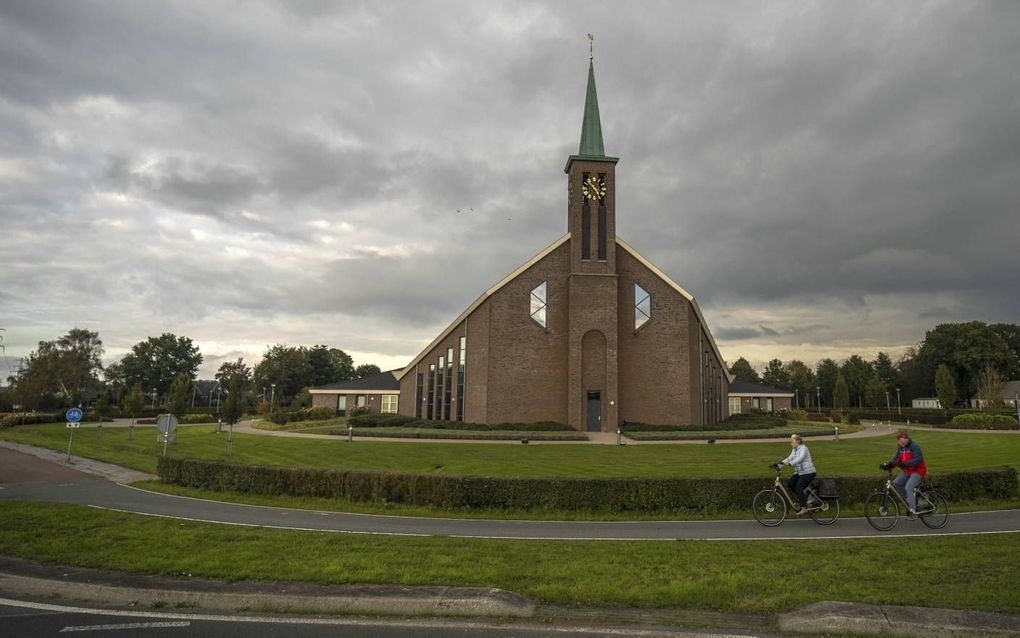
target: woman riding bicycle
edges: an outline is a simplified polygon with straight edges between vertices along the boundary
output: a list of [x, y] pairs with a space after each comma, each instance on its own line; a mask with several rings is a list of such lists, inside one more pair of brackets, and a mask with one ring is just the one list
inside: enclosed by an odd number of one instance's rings
[[893, 458], [887, 463], [880, 466], [884, 471], [898, 466], [902, 468], [902, 473], [893, 480], [892, 485], [900, 495], [906, 499], [908, 506], [908, 518], [913, 518], [916, 514], [916, 496], [914, 490], [921, 482], [926, 473], [926, 467], [921, 449], [910, 437], [906, 431], [900, 430], [897, 435], [898, 448]]
[[787, 458], [777, 463], [777, 465], [791, 465], [795, 472], [788, 482], [788, 488], [797, 494], [800, 509], [796, 512], [797, 516], [806, 514], [808, 510], [805, 489], [809, 486], [816, 476], [816, 470], [813, 464], [810, 452], [803, 443], [801, 435], [793, 434], [790, 439], [791, 453]]

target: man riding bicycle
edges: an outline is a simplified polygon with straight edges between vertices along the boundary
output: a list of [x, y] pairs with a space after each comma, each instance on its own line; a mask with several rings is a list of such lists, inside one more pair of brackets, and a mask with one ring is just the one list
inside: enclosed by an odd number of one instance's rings
[[788, 488], [797, 494], [799, 509], [795, 514], [799, 516], [808, 513], [808, 509], [805, 490], [816, 477], [816, 470], [813, 464], [811, 455], [807, 447], [803, 444], [801, 435], [793, 434], [790, 440], [792, 451], [786, 459], [778, 462], [776, 466], [785, 465], [791, 465], [795, 472], [788, 482]]
[[915, 489], [926, 475], [926, 465], [920, 448], [910, 437], [906, 431], [900, 430], [897, 435], [898, 448], [893, 458], [887, 463], [881, 465], [880, 469], [887, 470], [897, 466], [902, 468], [902, 473], [893, 480], [892, 484], [901, 497], [906, 499], [908, 506], [908, 519], [915, 518], [917, 511]]

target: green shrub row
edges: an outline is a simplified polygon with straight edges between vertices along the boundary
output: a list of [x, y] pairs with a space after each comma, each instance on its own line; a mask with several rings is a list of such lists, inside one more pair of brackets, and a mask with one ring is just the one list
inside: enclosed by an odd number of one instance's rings
[[1012, 430], [1017, 428], [1018, 424], [1017, 419], [1010, 415], [979, 412], [981, 413], [966, 413], [953, 417], [947, 425], [935, 427], [947, 427], [965, 429], [1002, 430]]
[[293, 422], [298, 422], [310, 420], [323, 420], [332, 418], [336, 414], [334, 410], [328, 407], [315, 407], [313, 408], [305, 408], [297, 410], [281, 411], [276, 411], [265, 416], [268, 420], [279, 425], [282, 425]]
[[786, 419], [776, 416], [752, 413], [732, 415], [716, 424], [677, 425], [661, 424], [648, 424], [636, 422], [625, 422], [621, 427], [621, 432], [696, 432], [719, 431], [760, 430], [785, 427], [787, 423]]
[[[495, 431], [473, 430], [462, 430], [410, 427], [390, 427], [379, 426], [367, 428], [353, 428], [353, 436], [366, 437], [385, 437], [400, 438], [460, 440], [520, 440], [524, 439], [548, 441], [587, 441], [587, 436], [581, 432], [571, 431], [525, 431], [503, 430]], [[329, 431], [329, 434], [345, 436], [349, 434], [349, 429], [335, 429]]]
[[551, 422], [486, 424], [441, 420], [426, 420], [404, 415], [394, 414], [382, 414], [375, 413], [350, 417], [348, 423], [357, 428], [386, 427], [398, 427], [424, 429], [471, 431], [504, 431], [527, 432], [541, 432], [574, 431], [571, 427], [565, 424]]
[[35, 424], [59, 422], [63, 422], [65, 418], [65, 412], [40, 412], [38, 413], [10, 413], [6, 414], [0, 418], [0, 430], [23, 424]]
[[[793, 432], [805, 436], [834, 435], [833, 426], [821, 424], [791, 423], [787, 428], [771, 428], [760, 430], [735, 430], [725, 431], [721, 430], [694, 432], [688, 431], [633, 431], [625, 432], [625, 436], [636, 441], [701, 440], [732, 440], [765, 438], [770, 439], [780, 439], [789, 437]], [[849, 425], [840, 425], [840, 433], [848, 433], [860, 430], [861, 428]]]
[[[773, 484], [769, 478], [540, 478], [463, 476], [434, 474], [238, 465], [229, 463], [160, 456], [157, 470], [162, 482], [196, 488], [257, 494], [331, 498], [343, 500], [400, 503], [431, 506], [447, 509], [476, 508], [503, 508], [602, 511], [713, 511], [748, 507], [756, 491]], [[1012, 467], [950, 472], [932, 478], [949, 500], [1007, 499], [1018, 495], [1017, 472]], [[840, 498], [846, 504], [863, 502], [866, 495], [884, 485], [884, 474], [870, 476], [835, 477]]]

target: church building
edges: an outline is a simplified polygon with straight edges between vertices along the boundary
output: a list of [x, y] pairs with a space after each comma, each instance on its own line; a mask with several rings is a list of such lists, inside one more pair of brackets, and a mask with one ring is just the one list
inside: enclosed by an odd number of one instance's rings
[[483, 293], [402, 370], [393, 373], [399, 383], [398, 412], [422, 418], [485, 423], [554, 421], [585, 431], [614, 432], [624, 421], [654, 424], [712, 424], [727, 417], [730, 374], [694, 297], [616, 234], [617, 158], [605, 155], [593, 66], [590, 60], [579, 150], [566, 160], [567, 232]]

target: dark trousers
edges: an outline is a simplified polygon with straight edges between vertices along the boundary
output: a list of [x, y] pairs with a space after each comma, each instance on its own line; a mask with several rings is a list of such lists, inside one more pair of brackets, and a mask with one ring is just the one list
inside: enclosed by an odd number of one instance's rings
[[789, 490], [793, 491], [797, 496], [800, 507], [806, 507], [806, 500], [805, 489], [809, 486], [816, 476], [816, 473], [812, 472], [805, 475], [795, 474], [788, 480], [788, 486]]

